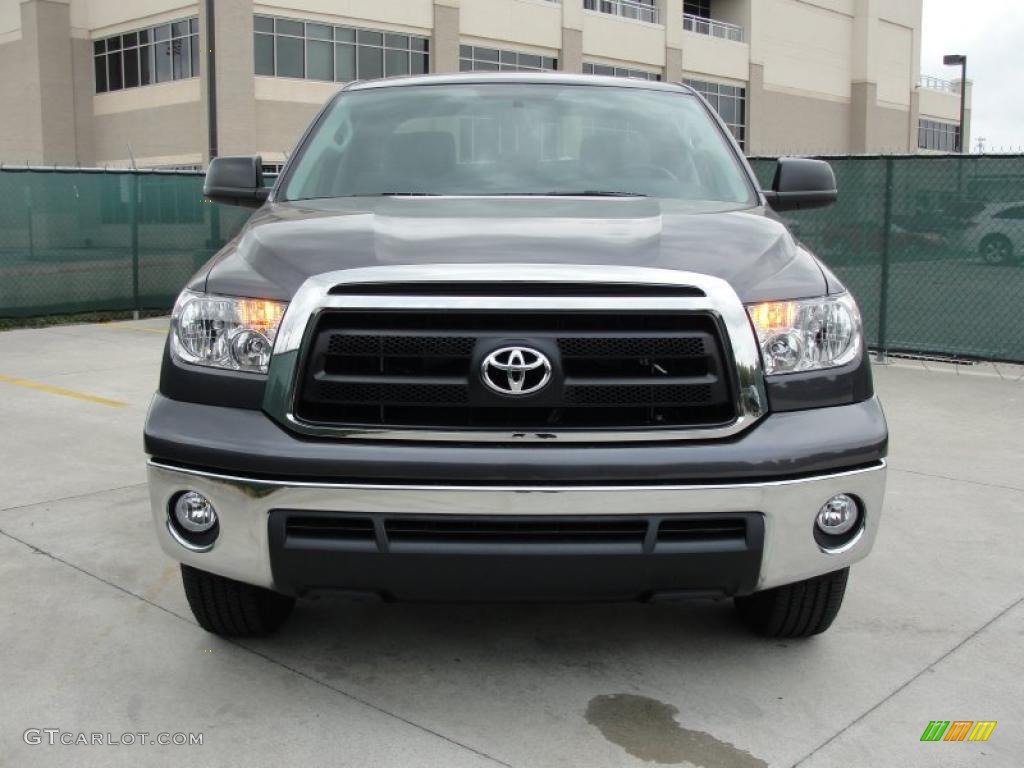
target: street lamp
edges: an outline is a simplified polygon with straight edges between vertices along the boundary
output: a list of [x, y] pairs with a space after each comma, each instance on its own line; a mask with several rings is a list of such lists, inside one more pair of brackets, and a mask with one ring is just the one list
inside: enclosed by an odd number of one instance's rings
[[958, 149], [959, 153], [965, 153], [967, 149], [964, 143], [965, 115], [965, 105], [967, 82], [967, 55], [953, 54], [955, 55], [945, 55], [943, 59], [944, 66], [961, 66], [960, 97], [960, 113], [959, 126]]

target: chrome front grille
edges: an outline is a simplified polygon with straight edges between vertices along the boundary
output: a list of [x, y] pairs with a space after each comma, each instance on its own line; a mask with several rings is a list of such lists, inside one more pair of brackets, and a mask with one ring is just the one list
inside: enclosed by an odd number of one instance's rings
[[[326, 273], [308, 279], [292, 298], [279, 330], [270, 367], [263, 409], [283, 426], [303, 435], [341, 439], [469, 442], [613, 442], [717, 439], [737, 434], [767, 414], [767, 402], [759, 350], [742, 303], [726, 281], [705, 275], [657, 268], [548, 264], [436, 264], [371, 267]], [[534, 348], [553, 362], [549, 384], [527, 397], [498, 397], [481, 386], [480, 356], [506, 342]]]

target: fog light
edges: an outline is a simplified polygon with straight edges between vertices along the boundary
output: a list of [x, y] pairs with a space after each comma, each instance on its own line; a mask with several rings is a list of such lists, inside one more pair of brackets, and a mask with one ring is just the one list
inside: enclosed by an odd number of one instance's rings
[[181, 495], [177, 500], [174, 506], [174, 514], [177, 524], [185, 531], [198, 534], [210, 531], [217, 524], [217, 516], [212, 502], [204, 496], [194, 491], [189, 491]]
[[817, 515], [816, 523], [820, 531], [831, 536], [840, 536], [849, 532], [858, 522], [859, 515], [858, 504], [851, 496], [844, 494], [837, 494], [831, 498], [822, 506]]

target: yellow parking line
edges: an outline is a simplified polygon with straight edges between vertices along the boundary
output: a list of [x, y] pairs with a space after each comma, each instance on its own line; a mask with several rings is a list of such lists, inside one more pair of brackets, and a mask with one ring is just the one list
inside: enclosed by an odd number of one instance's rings
[[164, 335], [166, 335], [168, 331], [166, 328], [162, 329], [145, 327], [137, 327], [133, 326], [109, 323], [102, 324], [102, 326], [109, 329], [154, 333]]
[[82, 393], [47, 384], [0, 374], [0, 383], [6, 383], [56, 395], [77, 399], [83, 401], [115, 408], [125, 407], [129, 404], [125, 402]]

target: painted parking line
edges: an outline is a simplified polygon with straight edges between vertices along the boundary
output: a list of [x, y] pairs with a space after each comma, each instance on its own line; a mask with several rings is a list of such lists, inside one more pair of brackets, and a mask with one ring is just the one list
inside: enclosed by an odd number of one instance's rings
[[104, 328], [125, 331], [131, 331], [151, 333], [165, 335], [169, 332], [167, 328], [162, 328], [138, 327], [129, 325], [106, 323], [100, 326]]
[[9, 384], [59, 396], [67, 397], [83, 401], [114, 408], [120, 408], [127, 407], [128, 403], [121, 401], [97, 396], [79, 392], [39, 382], [0, 374], [0, 383]]

